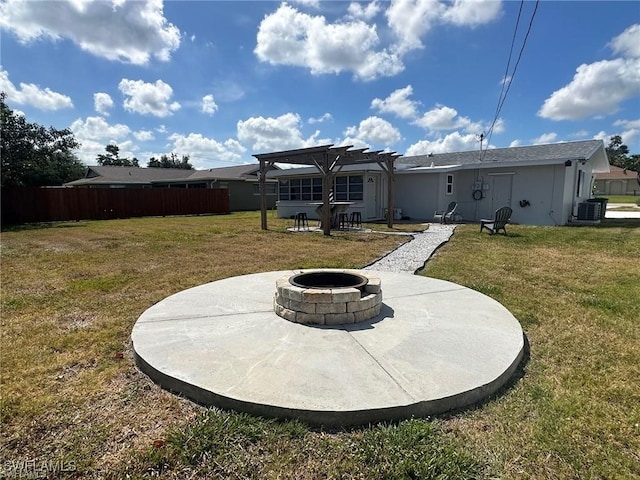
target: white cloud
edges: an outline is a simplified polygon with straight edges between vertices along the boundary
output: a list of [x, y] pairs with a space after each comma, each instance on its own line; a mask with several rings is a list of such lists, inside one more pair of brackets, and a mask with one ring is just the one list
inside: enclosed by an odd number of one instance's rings
[[174, 92], [169, 85], [158, 79], [155, 83], [146, 83], [140, 80], [135, 81], [127, 79], [123, 79], [119, 84], [118, 88], [126, 97], [124, 104], [125, 109], [129, 111], [141, 114], [147, 114], [161, 117], [165, 117], [171, 115], [180, 108], [179, 102], [170, 102]]
[[213, 115], [218, 109], [218, 105], [215, 103], [213, 95], [209, 94], [202, 98], [202, 102], [201, 109], [202, 112], [209, 115]]
[[445, 5], [436, 0], [394, 0], [386, 12], [389, 27], [393, 30], [398, 39], [396, 48], [399, 53], [403, 54], [411, 50], [422, 48], [423, 46], [421, 38], [438, 20], [446, 10]]
[[362, 120], [358, 126], [350, 126], [345, 131], [346, 138], [340, 143], [344, 145], [353, 143], [356, 147], [369, 146], [376, 148], [383, 147], [388, 147], [402, 140], [400, 132], [387, 121], [378, 117], [372, 116]]
[[322, 115], [323, 116], [317, 117], [311, 117], [307, 120], [309, 124], [322, 123], [326, 121], [330, 121], [334, 119], [333, 118], [331, 114], [327, 112]]
[[305, 6], [315, 8], [319, 8], [320, 6], [320, 0], [289, 0], [293, 3], [296, 3]]
[[502, 9], [501, 2], [494, 0], [476, 0], [472, 1], [466, 0], [455, 0], [449, 9], [447, 9], [443, 15], [444, 20], [452, 24], [460, 26], [469, 26], [473, 27], [491, 22], [500, 16]]
[[73, 104], [70, 97], [53, 91], [48, 88], [43, 89], [32, 83], [20, 83], [18, 88], [9, 80], [9, 75], [7, 71], [0, 68], [0, 91], [7, 93], [7, 101], [22, 105], [29, 105], [37, 108], [41, 110], [57, 110], [65, 108], [73, 108]]
[[462, 135], [457, 131], [432, 141], [428, 140], [422, 140], [410, 146], [406, 151], [405, 156], [425, 155], [431, 153], [445, 153], [467, 151], [479, 150], [480, 145], [477, 136], [473, 134]]
[[[614, 126], [621, 127], [625, 130], [618, 134], [620, 135], [622, 139], [624, 144], [628, 145], [632, 145], [636, 143], [640, 137], [640, 119], [635, 120], [619, 120], [614, 122]], [[632, 151], [631, 153], [636, 153]]]
[[452, 3], [435, 0], [393, 0], [386, 14], [389, 26], [398, 38], [395, 49], [400, 55], [415, 49], [423, 48], [422, 38], [435, 24], [452, 24], [458, 26], [469, 26], [473, 27], [493, 21], [501, 15], [501, 2], [494, 0], [478, 0], [472, 1], [456, 0]]
[[521, 146], [521, 141], [519, 139], [515, 139], [517, 140], [513, 140], [510, 144], [509, 147], [517, 147]]
[[78, 138], [82, 138], [94, 140], [116, 141], [127, 137], [131, 132], [130, 128], [123, 124], [118, 124], [110, 125], [103, 117], [87, 117], [85, 121], [78, 119], [73, 122], [70, 128]]
[[408, 99], [413, 93], [412, 85], [408, 85], [407, 87], [393, 91], [387, 98], [383, 99], [375, 98], [371, 103], [371, 108], [375, 109], [382, 113], [392, 113], [401, 118], [411, 119], [417, 117], [417, 107], [419, 106], [419, 102]]
[[152, 56], [162, 61], [169, 61], [172, 52], [179, 47], [181, 35], [179, 29], [164, 17], [162, 0], [154, 0], [119, 2], [93, 1], [58, 1], [53, 4], [49, 2], [7, 0], [0, 5], [0, 26], [14, 33], [22, 43], [27, 43], [44, 37], [52, 40], [69, 39], [91, 54], [109, 59], [141, 65], [147, 64]]
[[81, 145], [77, 152], [79, 158], [85, 163], [89, 165], [96, 165], [96, 155], [104, 152], [106, 144], [117, 144], [120, 148], [120, 152], [121, 156], [132, 156], [131, 152], [134, 150], [134, 146], [127, 138], [131, 132], [130, 128], [123, 124], [109, 124], [103, 117], [87, 117], [86, 120], [78, 119], [73, 122], [70, 127], [76, 138]]
[[324, 16], [304, 13], [283, 2], [276, 11], [266, 16], [260, 24], [254, 53], [261, 61], [276, 65], [287, 65], [309, 68], [312, 74], [338, 74], [344, 72], [352, 72], [356, 78], [366, 81], [381, 77], [394, 76], [405, 69], [401, 58], [412, 50], [423, 47], [422, 38], [434, 24], [452, 24], [458, 26], [476, 26], [493, 20], [501, 14], [501, 2], [494, 0], [478, 0], [470, 2], [457, 0], [453, 3], [435, 0], [393, 0], [385, 12], [388, 28], [392, 31], [392, 41], [383, 46], [378, 33], [378, 24], [370, 24], [387, 2], [349, 3], [345, 17], [334, 23], [328, 23]]
[[109, 115], [108, 110], [113, 107], [114, 103], [111, 97], [106, 93], [98, 92], [100, 93], [94, 93], [94, 107], [96, 112], [102, 115], [107, 116]]
[[424, 128], [434, 131], [447, 130], [451, 130], [468, 127], [473, 124], [468, 117], [460, 117], [456, 109], [446, 106], [439, 105], [428, 111], [420, 118], [413, 123]]
[[134, 136], [137, 140], [142, 141], [148, 141], [156, 139], [152, 131], [148, 130], [141, 130], [133, 133]]
[[[498, 118], [495, 123], [493, 129], [493, 133], [500, 134], [500, 133], [504, 133], [506, 128], [504, 119], [500, 118]], [[475, 124], [471, 124], [474, 126], [473, 127], [469, 127], [466, 129], [469, 133], [473, 133], [475, 131], [477, 132], [482, 130], [482, 128], [475, 128]]]
[[551, 133], [547, 133], [540, 135], [540, 136], [533, 139], [531, 141], [533, 145], [539, 145], [553, 143], [557, 140], [557, 136], [558, 137], [556, 133], [550, 132]]
[[607, 132], [601, 131], [600, 132], [594, 135], [593, 138], [593, 139], [597, 140], [601, 140], [605, 142], [605, 146], [609, 141], [612, 135], [605, 133]]
[[615, 121], [613, 125], [616, 126], [621, 126], [625, 128], [631, 128], [640, 129], [640, 119], [635, 119], [637, 120], [619, 120]]
[[580, 65], [571, 83], [554, 92], [544, 103], [538, 113], [541, 117], [556, 120], [577, 120], [599, 115], [611, 114], [616, 111], [620, 103], [626, 100], [640, 95], [640, 59], [615, 59]]
[[579, 130], [571, 135], [572, 138], [585, 138], [589, 135], [588, 131], [584, 130]]
[[[610, 142], [612, 136], [619, 135], [622, 139], [622, 143], [628, 146], [636, 144], [640, 139], [640, 127], [631, 127], [621, 131], [623, 132], [618, 131], [609, 133], [604, 131], [599, 132], [593, 136], [593, 139], [598, 140], [602, 140], [606, 147]], [[632, 148], [631, 153], [635, 153]]]
[[190, 133], [189, 135], [173, 134], [169, 138], [173, 143], [172, 151], [178, 152], [181, 155], [189, 155], [191, 164], [198, 168], [205, 168], [219, 161], [231, 163], [238, 163], [242, 158], [242, 153], [246, 150], [240, 143], [233, 139], [230, 139], [222, 143], [214, 139], [205, 137], [201, 134], [197, 133]]
[[361, 21], [328, 24], [324, 16], [314, 16], [300, 12], [284, 2], [275, 12], [265, 17], [260, 24], [257, 36], [257, 43], [254, 52], [261, 61], [276, 65], [289, 65], [309, 68], [312, 74], [340, 73], [346, 71], [353, 72], [356, 77], [365, 80], [370, 80], [378, 77], [395, 75], [405, 67], [396, 55], [383, 50], [374, 50], [380, 41], [375, 28]]
[[623, 33], [613, 39], [610, 44], [611, 47], [614, 52], [624, 57], [629, 57], [636, 58], [640, 57], [640, 24], [634, 24], [626, 29]]
[[239, 140], [244, 143], [250, 144], [252, 149], [259, 152], [268, 152], [300, 148], [316, 145], [317, 141], [318, 132], [305, 140], [302, 136], [300, 115], [292, 113], [287, 113], [278, 117], [252, 117], [244, 121], [238, 121], [237, 126], [237, 135]]
[[376, 0], [367, 3], [355, 2], [351, 2], [348, 7], [347, 11], [348, 13], [347, 18], [356, 19], [361, 19], [366, 21], [370, 21], [372, 19], [378, 14], [381, 9], [381, 4]]

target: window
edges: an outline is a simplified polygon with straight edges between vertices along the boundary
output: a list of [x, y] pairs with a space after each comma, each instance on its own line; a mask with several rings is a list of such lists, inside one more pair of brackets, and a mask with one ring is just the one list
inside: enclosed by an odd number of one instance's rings
[[453, 195], [453, 191], [454, 175], [452, 174], [447, 174], [446, 179], [446, 195]]
[[584, 187], [584, 171], [582, 170], [578, 170], [578, 177], [576, 193], [576, 197], [581, 197]]
[[[319, 177], [312, 177], [310, 178], [286, 179], [280, 179], [278, 186], [278, 199], [281, 201], [322, 201], [323, 178]], [[334, 201], [362, 201], [364, 197], [364, 183], [362, 175], [338, 176], [334, 182]]]
[[334, 193], [335, 201], [363, 201], [363, 175], [352, 175], [350, 176], [343, 176], [335, 178], [334, 187]]
[[289, 180], [280, 180], [279, 183], [278, 196], [279, 200], [289, 200]]
[[288, 200], [297, 201], [301, 200], [308, 201], [322, 201], [322, 178], [316, 177], [314, 178], [290, 179], [279, 180], [278, 192], [279, 200]]

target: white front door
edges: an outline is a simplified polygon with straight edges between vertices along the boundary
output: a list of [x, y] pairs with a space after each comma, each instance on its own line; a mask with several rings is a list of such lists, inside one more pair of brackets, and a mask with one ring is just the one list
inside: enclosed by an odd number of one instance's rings
[[509, 174], [505, 175], [496, 175], [492, 176], [493, 180], [492, 185], [492, 208], [493, 212], [503, 206], [511, 206], [512, 194], [512, 185], [513, 175]]
[[376, 219], [379, 217], [379, 175], [368, 173], [365, 176], [365, 188], [364, 186], [365, 195], [364, 199], [365, 203], [365, 207], [364, 216], [367, 220]]

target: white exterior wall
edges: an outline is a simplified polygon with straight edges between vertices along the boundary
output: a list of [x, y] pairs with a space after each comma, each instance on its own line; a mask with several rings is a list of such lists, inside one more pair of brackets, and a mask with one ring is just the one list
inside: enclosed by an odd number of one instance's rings
[[431, 221], [437, 204], [440, 191], [439, 180], [441, 177], [439, 173], [413, 173], [409, 174], [397, 174], [395, 177], [395, 186], [394, 207], [402, 209], [402, 215], [415, 219]]
[[[548, 225], [565, 224], [569, 217], [573, 196], [565, 196], [562, 192], [573, 191], [573, 176], [569, 175], [569, 189], [565, 179], [569, 168], [562, 165], [551, 165], [534, 167], [483, 169], [417, 173], [396, 176], [396, 207], [402, 208], [403, 214], [416, 219], [432, 220], [435, 210], [442, 210], [452, 201], [458, 202], [457, 212], [461, 215], [464, 221], [479, 221], [483, 218], [491, 218], [497, 208], [506, 204], [513, 209], [512, 219], [514, 223], [537, 225]], [[454, 174], [453, 195], [446, 195], [446, 184], [447, 174]], [[473, 191], [479, 186], [483, 193], [483, 199], [473, 200]], [[494, 192], [495, 185], [500, 185], [503, 189], [510, 184], [510, 192]], [[588, 188], [590, 175], [585, 172], [586, 190]], [[529, 202], [528, 206], [520, 207], [520, 200]]]
[[[556, 165], [543, 166], [516, 168], [503, 168], [477, 171], [478, 179], [482, 182], [483, 198], [476, 202], [476, 212], [473, 220], [478, 221], [482, 218], [492, 218], [496, 210], [505, 204], [513, 209], [511, 222], [532, 225], [554, 225], [566, 223], [563, 217], [563, 192], [565, 185], [565, 167]], [[511, 188], [509, 201], [505, 201], [505, 196], [501, 193], [499, 200], [495, 197], [499, 193], [494, 191], [498, 182], [502, 180], [502, 185], [507, 184], [510, 178]]]
[[[498, 207], [508, 204], [513, 210], [511, 222], [532, 225], [566, 225], [577, 212], [577, 204], [591, 197], [592, 177], [590, 162], [583, 164], [574, 160], [569, 167], [562, 164], [537, 166], [428, 171], [415, 171], [411, 173], [396, 173], [394, 207], [401, 209], [403, 216], [416, 220], [432, 221], [435, 210], [444, 210], [451, 201], [458, 202], [457, 213], [462, 216], [463, 221], [479, 222], [482, 218], [491, 218]], [[364, 200], [349, 207], [348, 212], [361, 211], [363, 220], [374, 220], [366, 212], [376, 212], [377, 220], [384, 218], [387, 200], [387, 177], [377, 171], [352, 172], [351, 175], [361, 173], [364, 177]], [[309, 219], [317, 219], [316, 208], [307, 201], [278, 201], [277, 206], [278, 218], [290, 218], [298, 212], [306, 212]], [[454, 175], [453, 195], [447, 195], [447, 175]], [[576, 196], [579, 171], [583, 171], [583, 185], [580, 196]], [[473, 199], [473, 191], [479, 188], [483, 193], [483, 198], [478, 200]], [[368, 176], [376, 177], [373, 183], [368, 182]], [[520, 206], [521, 201], [527, 201], [528, 205]]]
[[[570, 167], [565, 167], [566, 174], [563, 207], [564, 220], [563, 224], [570, 222], [573, 217], [577, 217], [578, 209], [578, 204], [585, 201], [591, 197], [593, 186], [593, 176], [591, 166], [589, 162], [582, 163], [574, 161]], [[578, 196], [578, 184], [580, 176], [580, 172], [583, 172], [583, 184]]]

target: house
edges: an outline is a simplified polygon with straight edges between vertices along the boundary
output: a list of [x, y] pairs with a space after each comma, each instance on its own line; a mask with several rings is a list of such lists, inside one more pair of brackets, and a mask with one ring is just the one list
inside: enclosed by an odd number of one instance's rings
[[640, 195], [640, 173], [618, 167], [612, 165], [609, 172], [594, 174], [595, 179], [594, 192], [599, 195]]
[[[115, 166], [92, 166], [88, 167], [84, 178], [64, 184], [67, 187], [110, 188], [201, 188], [228, 189], [230, 211], [256, 210], [260, 208], [260, 198], [258, 182], [259, 164], [250, 164], [230, 167], [214, 168], [206, 170], [193, 170], [162, 168], [146, 168]], [[274, 208], [276, 200], [276, 181], [267, 181], [267, 196], [268, 208]]]
[[[483, 218], [490, 218], [497, 208], [506, 205], [513, 207], [512, 222], [533, 225], [566, 225], [585, 215], [581, 207], [591, 196], [594, 174], [608, 172], [609, 166], [603, 142], [599, 140], [492, 149], [476, 151], [401, 157], [395, 160], [393, 215], [396, 219], [407, 218], [431, 221], [436, 210], [443, 210], [452, 200], [458, 203], [457, 211], [464, 221], [479, 221]], [[345, 165], [336, 175], [333, 186], [334, 200], [351, 202], [349, 211], [360, 211], [364, 221], [381, 220], [387, 215], [388, 180], [382, 169], [376, 164]], [[300, 211], [305, 211], [310, 218], [317, 218], [314, 204], [322, 197], [322, 180], [317, 168], [312, 167], [280, 170], [268, 173], [268, 178], [278, 179], [278, 197], [277, 208], [279, 217], [289, 217]]]

